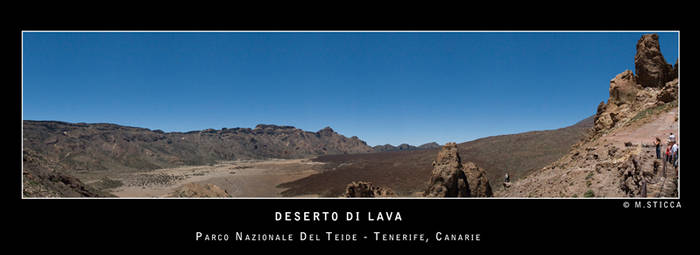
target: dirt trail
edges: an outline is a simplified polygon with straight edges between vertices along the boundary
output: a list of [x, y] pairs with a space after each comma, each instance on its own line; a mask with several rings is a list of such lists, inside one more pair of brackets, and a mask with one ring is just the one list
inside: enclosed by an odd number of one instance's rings
[[677, 107], [663, 113], [651, 121], [643, 124], [637, 127], [626, 127], [607, 136], [604, 139], [619, 147], [624, 147], [624, 142], [631, 142], [634, 144], [642, 144], [653, 145], [654, 137], [659, 137], [664, 144], [671, 132], [676, 136], [676, 141], [680, 146], [680, 136], [677, 118], [678, 114], [678, 109]]
[[[594, 141], [590, 141], [572, 149], [567, 155], [546, 167], [536, 171], [522, 179], [516, 180], [509, 189], [496, 191], [494, 196], [509, 197], [584, 197], [588, 196], [603, 197], [627, 197], [631, 195], [640, 196], [640, 183], [647, 183], [647, 197], [675, 197], [676, 184], [679, 177], [679, 171], [675, 169], [670, 164], [664, 164], [664, 160], [657, 160], [653, 143], [655, 137], [659, 137], [664, 144], [667, 140], [670, 132], [676, 135], [676, 141], [680, 143], [678, 119], [678, 107], [666, 111], [630, 125], [618, 128]], [[661, 151], [666, 149], [665, 143]]]
[[311, 161], [307, 159], [275, 159], [259, 161], [255, 160], [221, 162], [212, 166], [190, 166], [155, 170], [151, 171], [126, 174], [109, 178], [122, 181], [124, 185], [109, 191], [120, 197], [166, 197], [185, 184], [190, 183], [213, 184], [225, 190], [233, 197], [280, 197], [284, 188], [276, 188], [279, 184], [303, 178], [319, 172], [321, 163]]

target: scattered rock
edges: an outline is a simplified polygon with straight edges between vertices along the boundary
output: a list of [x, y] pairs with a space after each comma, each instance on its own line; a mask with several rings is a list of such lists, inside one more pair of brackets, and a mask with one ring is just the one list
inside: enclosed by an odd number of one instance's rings
[[397, 196], [395, 192], [389, 188], [376, 186], [369, 182], [359, 181], [357, 182], [352, 182], [346, 186], [346, 191], [343, 197], [395, 197]]
[[231, 197], [227, 191], [213, 184], [187, 183], [177, 190], [172, 193], [170, 197]]

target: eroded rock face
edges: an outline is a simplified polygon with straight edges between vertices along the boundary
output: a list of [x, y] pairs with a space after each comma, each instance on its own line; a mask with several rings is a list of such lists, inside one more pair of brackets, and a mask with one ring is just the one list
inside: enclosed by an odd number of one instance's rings
[[447, 143], [438, 154], [437, 158], [433, 163], [434, 168], [429, 183], [428, 187], [424, 193], [425, 197], [462, 197], [485, 196], [493, 196], [490, 185], [483, 169], [477, 167], [474, 163], [468, 162], [463, 165], [461, 161], [456, 143]]
[[609, 101], [617, 105], [628, 104], [634, 103], [639, 89], [634, 75], [631, 70], [627, 70], [622, 73], [618, 74], [615, 78], [610, 81], [610, 86], [609, 91], [610, 97]]
[[678, 63], [675, 68], [666, 62], [660, 51], [658, 35], [654, 34], [646, 34], [641, 37], [637, 44], [637, 52], [635, 56], [635, 74], [628, 70], [617, 75], [610, 82], [608, 103], [601, 102], [597, 109], [595, 120], [593, 137], [614, 128], [620, 123], [624, 123], [646, 108], [670, 102], [677, 99], [678, 91]]
[[678, 79], [674, 79], [673, 81], [667, 82], [659, 94], [658, 93], [657, 100], [660, 102], [667, 103], [676, 100], [678, 96], [678, 90], [679, 84]]
[[467, 178], [463, 170], [456, 143], [447, 143], [438, 154], [437, 159], [433, 163], [434, 168], [430, 180], [429, 185], [424, 194], [428, 197], [470, 197]]
[[346, 190], [344, 197], [395, 197], [397, 196], [395, 192], [389, 188], [377, 186], [374, 185], [370, 182], [359, 181], [357, 182], [353, 182], [347, 185]]
[[469, 184], [470, 193], [472, 197], [492, 197], [493, 193], [484, 169], [479, 167], [475, 164], [471, 162], [467, 162], [462, 165]]
[[638, 83], [645, 87], [663, 87], [667, 82], [677, 78], [677, 72], [674, 72], [673, 66], [667, 63], [660, 51], [660, 46], [657, 34], [646, 34], [640, 38], [637, 44], [637, 52], [635, 56], [635, 70]]

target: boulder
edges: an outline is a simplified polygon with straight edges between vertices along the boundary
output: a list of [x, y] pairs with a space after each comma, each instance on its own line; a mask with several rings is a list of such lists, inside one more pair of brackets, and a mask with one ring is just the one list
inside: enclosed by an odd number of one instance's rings
[[644, 34], [639, 40], [636, 47], [637, 51], [635, 57], [635, 70], [637, 82], [644, 87], [654, 87], [659, 88], [664, 86], [667, 82], [677, 78], [677, 73], [675, 73], [672, 65], [667, 63], [660, 50], [659, 38], [657, 34]]
[[377, 186], [374, 185], [370, 182], [359, 181], [357, 182], [352, 182], [346, 186], [346, 191], [343, 197], [395, 197], [397, 196], [395, 192], [389, 188]]
[[627, 104], [631, 104], [635, 102], [637, 95], [639, 89], [634, 75], [629, 69], [618, 75], [610, 81], [609, 94], [610, 94], [609, 103], [613, 103], [617, 105]]
[[595, 130], [598, 131], [604, 130], [612, 128], [615, 124], [615, 123], [610, 113], [604, 112], [596, 116], [595, 125]]

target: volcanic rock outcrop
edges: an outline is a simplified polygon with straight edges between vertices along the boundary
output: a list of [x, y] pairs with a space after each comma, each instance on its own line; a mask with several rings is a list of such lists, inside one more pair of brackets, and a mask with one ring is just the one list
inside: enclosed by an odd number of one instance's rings
[[[483, 170], [477, 167], [474, 163], [468, 162], [463, 165], [461, 161], [456, 143], [447, 143], [438, 154], [437, 158], [433, 163], [434, 168], [427, 188], [423, 195], [427, 197], [461, 197], [484, 196], [492, 196], [491, 189]], [[470, 183], [469, 177], [473, 178]], [[465, 165], [467, 169], [465, 172]]]
[[677, 78], [677, 69], [674, 70], [673, 66], [667, 63], [660, 51], [659, 39], [657, 34], [646, 34], [640, 38], [636, 46], [637, 52], [635, 56], [635, 65], [636, 77], [639, 84], [644, 87], [662, 87], [668, 82], [676, 78]]
[[[658, 35], [643, 35], [636, 46], [638, 51], [635, 57], [636, 75], [628, 70], [619, 74], [610, 81], [608, 101], [599, 103], [594, 120], [594, 127], [587, 138], [573, 145], [567, 155], [515, 182], [507, 189], [497, 191], [497, 196], [516, 197], [678, 197], [678, 169], [668, 161], [657, 159], [654, 143], [655, 136], [662, 139], [670, 133], [675, 134], [678, 141], [680, 137], [678, 126], [679, 109], [677, 103], [679, 90], [678, 61], [674, 69], [665, 62], [659, 50]], [[671, 145], [662, 143], [661, 148], [662, 152]]]
[[479, 167], [475, 164], [471, 162], [462, 163], [462, 167], [468, 181], [470, 193], [472, 197], [492, 197], [493, 193], [484, 169]]
[[679, 83], [677, 77], [678, 61], [675, 68], [666, 62], [660, 51], [658, 38], [657, 34], [646, 34], [641, 37], [637, 44], [637, 52], [635, 56], [635, 74], [628, 70], [619, 74], [610, 81], [608, 101], [599, 103], [595, 117], [594, 136], [597, 136], [614, 128], [635, 116], [639, 112], [653, 106], [671, 102], [677, 99]]
[[656, 99], [661, 103], [666, 103], [671, 102], [677, 99], [678, 91], [679, 84], [678, 79], [675, 79], [671, 81], [666, 83], [666, 84], [659, 93]]
[[347, 185], [346, 190], [344, 197], [395, 197], [398, 195], [394, 191], [389, 188], [385, 187], [376, 186], [370, 182], [359, 181], [357, 182], [353, 182]]

